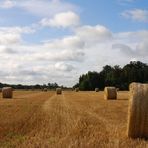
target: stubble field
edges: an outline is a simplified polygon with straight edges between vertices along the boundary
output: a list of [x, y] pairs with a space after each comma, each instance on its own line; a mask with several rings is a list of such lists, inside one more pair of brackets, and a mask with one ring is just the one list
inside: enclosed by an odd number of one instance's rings
[[135, 140], [127, 138], [126, 133], [127, 122], [128, 108], [128, 92], [118, 92], [118, 100], [110, 100], [108, 101], [104, 100], [104, 92], [80, 92], [64, 91], [62, 95], [56, 95], [54, 91], [43, 92], [39, 91], [14, 91], [14, 99], [2, 99], [0, 94], [0, 147], [3, 148], [7, 147], [28, 148], [69, 148], [135, 148], [148, 148], [148, 141], [140, 139], [135, 139]]

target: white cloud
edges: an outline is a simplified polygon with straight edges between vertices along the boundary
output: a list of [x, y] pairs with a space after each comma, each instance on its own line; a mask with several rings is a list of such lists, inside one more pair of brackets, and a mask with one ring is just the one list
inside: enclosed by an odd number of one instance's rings
[[21, 5], [21, 7], [28, 11], [29, 12], [35, 15], [44, 17], [47, 16], [52, 16], [56, 14], [57, 13], [63, 12], [64, 11], [75, 10], [76, 8], [76, 6], [67, 2], [58, 0], [28, 0], [24, 1]]
[[106, 27], [99, 25], [95, 26], [84, 26], [80, 27], [75, 30], [76, 31], [76, 35], [78, 36], [83, 40], [88, 43], [89, 42], [94, 42], [105, 41], [112, 38], [112, 34]]
[[126, 18], [131, 19], [137, 21], [144, 22], [148, 22], [148, 10], [136, 9], [132, 9], [134, 10], [128, 10], [124, 11], [121, 15]]
[[28, 34], [36, 32], [35, 31], [35, 29], [31, 27], [19, 27], [15, 26], [17, 27], [0, 27], [0, 31], [2, 31], [7, 33], [11, 32], [9, 33], [24, 33]]
[[14, 50], [14, 49], [6, 47], [7, 46], [0, 45], [0, 53], [12, 54], [16, 54], [18, 52]]
[[143, 41], [138, 43], [137, 45], [136, 43], [136, 46], [129, 45], [123, 44], [113, 44], [112, 47], [114, 49], [119, 49], [121, 53], [125, 54], [127, 56], [125, 57], [129, 57], [136, 58], [141, 57], [145, 58], [148, 57], [148, 39], [146, 42], [145, 38]]
[[18, 44], [22, 41], [21, 36], [21, 34], [27, 34], [34, 33], [35, 31], [35, 30], [29, 27], [0, 27], [0, 45], [7, 45], [14, 44]]
[[118, 49], [127, 56], [135, 56], [135, 51], [131, 49], [128, 45], [120, 44], [113, 44], [112, 47], [114, 49]]
[[[15, 0], [0, 1], [0, 8], [7, 9], [13, 7], [20, 10], [28, 16], [29, 14], [33, 15], [35, 19], [42, 20], [40, 24], [33, 25], [29, 27], [0, 27], [0, 80], [7, 83], [19, 83], [30, 84], [54, 82], [70, 86], [76, 83], [80, 75], [90, 70], [101, 70], [103, 66], [107, 64], [112, 65], [118, 64], [122, 66], [127, 63], [132, 59], [140, 60], [144, 62], [148, 62], [148, 30], [141, 30], [133, 32], [122, 32], [114, 33], [109, 29], [104, 26], [100, 25], [93, 26], [89, 25], [81, 25], [78, 13], [78, 8], [74, 5], [69, 3], [64, 0]], [[132, 20], [147, 21], [147, 10], [136, 9], [132, 10], [128, 10], [122, 13], [123, 16], [132, 19]], [[63, 29], [61, 34], [65, 33], [65, 28], [72, 28], [67, 36], [63, 35], [61, 38], [49, 39], [48, 40], [46, 31], [49, 31], [49, 35], [51, 38], [52, 27]], [[27, 35], [36, 32], [36, 27], [40, 27], [38, 25], [41, 27], [35, 35], [31, 40], [36, 41], [36, 36], [40, 40], [47, 40], [42, 42], [30, 44], [22, 40], [27, 38]], [[135, 0], [121, 0], [129, 4]], [[40, 25], [50, 27], [46, 30], [41, 30], [45, 28]], [[45, 32], [45, 39], [42, 37]], [[43, 34], [39, 37], [38, 37], [39, 33]]]
[[6, 0], [0, 3], [1, 7], [0, 5], [1, 8], [9, 9], [7, 8], [17, 7], [15, 8], [20, 8], [36, 16], [43, 17], [50, 17], [58, 13], [65, 11], [76, 11], [78, 8], [74, 5], [70, 3], [66, 2], [63, 0], [62, 1], [58, 0], [25, 0], [21, 1], [17, 0]]
[[136, 53], [137, 53], [142, 56], [144, 57], [148, 57], [148, 39], [145, 40], [139, 44], [137, 45], [136, 49]]
[[[38, 44], [38, 43], [30, 45], [24, 42], [20, 42], [16, 44], [9, 42], [4, 46], [4, 42], [1, 42], [0, 49], [0, 66], [3, 71], [0, 71], [0, 78], [2, 82], [13, 83], [25, 83], [29, 84], [34, 83], [34, 84], [39, 83], [55, 82], [66, 85], [70, 86], [74, 84], [78, 81], [79, 75], [84, 73], [90, 70], [101, 70], [103, 66], [107, 64], [112, 65], [118, 64], [122, 66], [128, 63], [132, 59], [136, 59], [147, 63], [148, 55], [148, 39], [148, 30], [141, 30], [134, 32], [125, 32], [113, 33], [107, 27], [96, 25], [98, 26], [82, 26], [74, 29], [73, 34], [69, 36], [65, 36], [60, 39], [55, 39]], [[22, 34], [30, 34], [33, 30], [32, 30], [19, 27], [15, 28], [1, 28], [0, 32], [16, 34], [20, 34], [20, 38], [22, 41]]]
[[71, 50], [83, 49], [85, 45], [85, 43], [80, 37], [76, 36], [67, 36], [69, 37], [65, 37], [61, 39], [57, 39], [49, 41], [46, 41], [44, 45], [46, 48], [53, 49], [73, 49]]
[[21, 41], [21, 37], [20, 34], [14, 33], [8, 33], [6, 34], [2, 32], [0, 32], [0, 44], [15, 44]]
[[[64, 50], [56, 52], [53, 51], [49, 52], [51, 51], [46, 52], [42, 52], [42, 54], [39, 53], [35, 54], [34, 53], [34, 57], [36, 60], [45, 61], [69, 61], [78, 62], [82, 62], [84, 60], [85, 54], [85, 53], [81, 51], [67, 50]], [[33, 59], [34, 60], [32, 56], [31, 59]]]
[[67, 27], [76, 26], [78, 25], [80, 20], [78, 15], [75, 13], [71, 11], [66, 11], [68, 12], [62, 12], [57, 14], [52, 18], [51, 19], [45, 18], [41, 20], [41, 24], [42, 26], [55, 27], [61, 27], [65, 28]]
[[73, 70], [75, 68], [71, 65], [63, 62], [59, 62], [55, 64], [56, 71], [57, 70], [69, 72]]
[[6, 0], [0, 3], [0, 8], [8, 9], [14, 7], [15, 6], [15, 2], [11, 0]]
[[16, 44], [20, 43], [22, 41], [21, 36], [21, 34], [25, 33], [28, 34], [32, 33], [36, 30], [34, 30], [28, 27], [0, 27], [0, 45], [3, 45]]
[[139, 30], [141, 31], [127, 32], [121, 32], [114, 34], [119, 38], [120, 38], [124, 39], [128, 37], [129, 38], [135, 38], [139, 40], [141, 37], [142, 41], [143, 39], [148, 37], [148, 30]]

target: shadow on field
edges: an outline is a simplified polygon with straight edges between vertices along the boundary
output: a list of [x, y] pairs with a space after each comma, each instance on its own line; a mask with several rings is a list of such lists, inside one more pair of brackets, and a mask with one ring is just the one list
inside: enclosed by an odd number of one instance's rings
[[117, 101], [122, 101], [127, 100], [128, 101], [130, 99], [126, 98], [120, 98], [122, 99], [117, 99]]

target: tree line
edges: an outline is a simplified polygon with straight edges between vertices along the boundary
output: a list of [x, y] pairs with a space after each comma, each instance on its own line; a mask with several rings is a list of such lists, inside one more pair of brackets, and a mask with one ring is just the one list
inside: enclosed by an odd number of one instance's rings
[[43, 88], [51, 89], [55, 89], [59, 87], [60, 87], [64, 89], [68, 88], [64, 86], [60, 86], [56, 83], [55, 83], [42, 84], [41, 86], [41, 84], [29, 85], [15, 84], [6, 84], [0, 83], [0, 88], [7, 87], [11, 87], [15, 89], [27, 89], [25, 90], [29, 89], [27, 90], [32, 89], [32, 90], [35, 89], [45, 89]]
[[[74, 88], [79, 87], [80, 90], [93, 90], [96, 88], [100, 88], [98, 89], [103, 90], [105, 86], [114, 86], [120, 89], [121, 90], [128, 90], [128, 87], [131, 82], [137, 82], [144, 83], [148, 83], [148, 64], [140, 62], [141, 61], [133, 61], [126, 65], [122, 68], [118, 65], [113, 66], [107, 65], [103, 67], [102, 71], [98, 72], [94, 71], [93, 72], [89, 71], [88, 73], [84, 74], [79, 77], [79, 82], [72, 87]], [[6, 84], [0, 83], [0, 88], [5, 87], [9, 87], [9, 86], [15, 89], [45, 89], [43, 88], [51, 89], [55, 89], [59, 87], [63, 88], [64, 89], [72, 89], [64, 86], [60, 86], [56, 83], [39, 84], [31, 85], [13, 84]]]
[[148, 83], [148, 65], [139, 61], [133, 61], [126, 65], [122, 68], [118, 65], [113, 66], [113, 67], [109, 65], [104, 66], [101, 72], [92, 71], [94, 72], [89, 71], [88, 73], [84, 74], [79, 77], [79, 84], [78, 82], [75, 86], [74, 84], [74, 88], [79, 87], [80, 90], [93, 90], [96, 88], [103, 90], [105, 86], [114, 86], [120, 89], [121, 90], [128, 90], [128, 87], [131, 82], [137, 82], [144, 83]]

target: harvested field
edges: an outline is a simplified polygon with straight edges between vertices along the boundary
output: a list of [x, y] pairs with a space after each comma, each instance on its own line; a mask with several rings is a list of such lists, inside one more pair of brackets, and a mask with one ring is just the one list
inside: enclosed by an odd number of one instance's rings
[[100, 91], [99, 93], [91, 92], [81, 92], [77, 93], [68, 91], [61, 94], [63, 95], [58, 95], [54, 92], [28, 91], [14, 91], [14, 99], [10, 100], [5, 100], [0, 97], [0, 147], [15, 147], [26, 148], [26, 144], [28, 148], [40, 147], [59, 148], [113, 148], [129, 148], [148, 148], [148, 141], [140, 139], [129, 139], [126, 134], [127, 126], [128, 102], [128, 92], [124, 92], [118, 91], [118, 100], [104, 100], [104, 93]]

